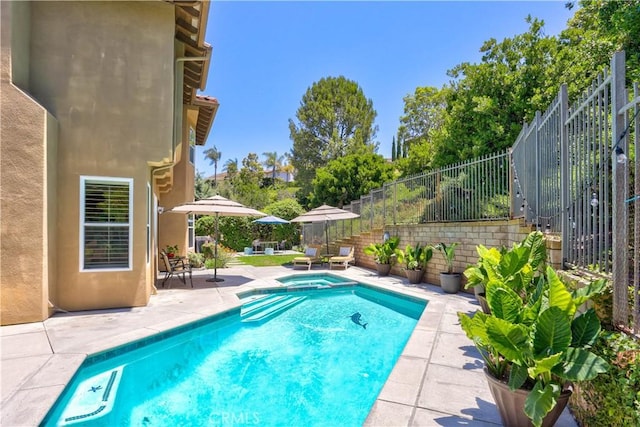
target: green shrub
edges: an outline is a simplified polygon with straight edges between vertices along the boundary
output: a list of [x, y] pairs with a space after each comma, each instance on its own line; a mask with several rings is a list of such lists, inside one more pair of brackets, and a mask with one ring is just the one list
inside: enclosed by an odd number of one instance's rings
[[214, 268], [214, 260], [217, 260], [217, 268], [222, 268], [226, 267], [232, 257], [233, 251], [227, 248], [222, 245], [218, 246], [217, 255], [216, 259], [215, 242], [209, 242], [202, 245], [202, 253], [205, 260], [204, 264], [207, 269], [211, 269]]
[[204, 255], [202, 253], [188, 252], [188, 255], [187, 253], [189, 264], [194, 268], [199, 268], [203, 266], [204, 259]]
[[640, 343], [623, 333], [606, 331], [601, 334], [593, 349], [594, 353], [599, 355], [610, 362], [610, 368], [608, 372], [600, 374], [594, 379], [586, 383], [578, 383], [571, 403], [574, 414], [582, 426], [586, 427], [607, 426], [640, 426]]

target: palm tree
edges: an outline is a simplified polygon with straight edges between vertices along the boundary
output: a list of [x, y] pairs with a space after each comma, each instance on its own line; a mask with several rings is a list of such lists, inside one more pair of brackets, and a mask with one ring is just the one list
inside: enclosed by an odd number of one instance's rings
[[214, 186], [218, 186], [216, 181], [217, 177], [217, 166], [222, 154], [221, 152], [217, 150], [216, 146], [214, 144], [213, 148], [208, 149], [204, 151], [205, 158], [209, 159], [211, 164], [215, 165], [214, 166]]
[[286, 173], [286, 182], [288, 182], [292, 181], [293, 174], [295, 170], [294, 166], [290, 163], [287, 163], [282, 165], [280, 170], [285, 173]]
[[234, 159], [228, 159], [225, 163], [223, 167], [223, 172], [224, 170], [227, 174], [228, 178], [233, 178], [237, 173], [239, 169], [238, 163], [238, 159], [236, 158], [232, 158]]
[[266, 152], [262, 154], [266, 158], [263, 164], [266, 168], [271, 168], [272, 172], [272, 184], [275, 188], [275, 182], [276, 172], [281, 166], [283, 159], [284, 161], [284, 156], [278, 156], [277, 152]]

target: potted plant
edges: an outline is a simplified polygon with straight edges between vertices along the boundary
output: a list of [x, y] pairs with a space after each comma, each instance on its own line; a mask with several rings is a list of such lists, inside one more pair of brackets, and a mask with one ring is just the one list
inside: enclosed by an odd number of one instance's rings
[[165, 249], [165, 251], [168, 257], [170, 258], [174, 258], [178, 253], [178, 246], [176, 245], [167, 245]]
[[[571, 293], [552, 268], [545, 264], [546, 253], [541, 232], [535, 232], [509, 250], [478, 248], [487, 301], [491, 314], [478, 311], [472, 317], [466, 313], [458, 313], [461, 327], [476, 346], [485, 362], [485, 374], [504, 425], [523, 426], [552, 426], [560, 415], [571, 394], [570, 385], [572, 381], [586, 381], [607, 370], [608, 366], [605, 360], [590, 351], [600, 332], [600, 322], [594, 310], [590, 309], [579, 313], [577, 308], [605, 289], [605, 280], [598, 280]], [[477, 266], [472, 266], [472, 276], [477, 273]]]
[[367, 246], [363, 250], [366, 255], [373, 255], [376, 263], [379, 276], [387, 276], [391, 269], [392, 265], [396, 262], [398, 254], [399, 237], [395, 236], [389, 238], [381, 243], [373, 243]]
[[459, 243], [452, 243], [448, 246], [444, 243], [440, 241], [434, 248], [438, 250], [443, 256], [445, 260], [447, 268], [446, 272], [440, 272], [440, 284], [444, 292], [449, 293], [456, 293], [460, 290], [461, 284], [461, 274], [459, 273], [453, 272], [453, 263], [455, 256], [455, 249]]
[[424, 246], [417, 242], [414, 246], [407, 245], [404, 251], [400, 250], [398, 252], [398, 261], [404, 263], [404, 267], [410, 284], [416, 284], [421, 282], [426, 268], [426, 264], [430, 261], [433, 255], [433, 248], [428, 245]]

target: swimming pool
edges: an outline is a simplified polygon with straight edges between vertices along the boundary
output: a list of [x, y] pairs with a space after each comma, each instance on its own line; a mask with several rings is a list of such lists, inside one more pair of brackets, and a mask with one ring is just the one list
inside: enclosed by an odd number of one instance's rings
[[423, 300], [407, 298], [360, 285], [344, 288], [267, 294], [238, 309], [107, 352], [88, 358], [45, 420], [43, 425], [145, 425], [362, 425], [368, 413], [426, 304]]
[[276, 279], [285, 286], [298, 288], [303, 287], [322, 287], [327, 286], [350, 285], [354, 285], [358, 283], [350, 279], [339, 276], [326, 273], [315, 273], [311, 274], [297, 274]]

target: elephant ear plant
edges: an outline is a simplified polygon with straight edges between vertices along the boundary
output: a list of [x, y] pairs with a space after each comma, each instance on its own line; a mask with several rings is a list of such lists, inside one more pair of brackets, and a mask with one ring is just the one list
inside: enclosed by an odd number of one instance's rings
[[414, 246], [410, 245], [407, 245], [405, 251], [397, 251], [398, 260], [400, 263], [404, 263], [406, 270], [424, 270], [427, 264], [431, 259], [433, 255], [433, 248], [428, 245], [424, 246], [417, 242]]
[[373, 243], [367, 246], [363, 250], [366, 255], [373, 255], [377, 264], [393, 264], [396, 260], [399, 252], [398, 248], [400, 239], [396, 236], [394, 236], [381, 243]]
[[499, 381], [506, 382], [511, 390], [526, 389], [529, 393], [524, 403], [524, 411], [535, 427], [541, 426], [544, 418], [555, 406], [563, 388], [572, 382], [589, 380], [608, 369], [606, 361], [589, 350], [600, 333], [600, 321], [592, 308], [579, 313], [578, 308], [605, 289], [605, 280], [599, 280], [577, 290], [570, 292], [551, 267], [545, 264], [546, 251], [542, 234], [534, 231], [521, 243], [508, 250], [477, 248], [480, 258], [477, 265], [469, 268], [465, 273], [469, 279], [485, 286], [487, 300], [491, 313], [476, 312], [473, 316], [463, 313], [458, 313], [462, 329], [475, 344], [486, 364], [486, 373]]

